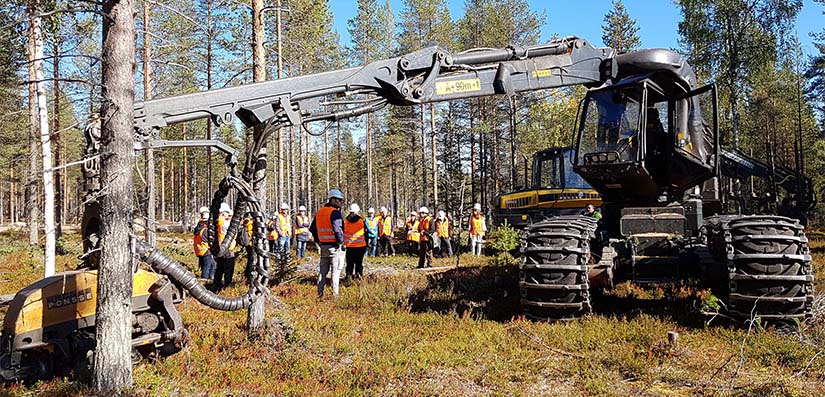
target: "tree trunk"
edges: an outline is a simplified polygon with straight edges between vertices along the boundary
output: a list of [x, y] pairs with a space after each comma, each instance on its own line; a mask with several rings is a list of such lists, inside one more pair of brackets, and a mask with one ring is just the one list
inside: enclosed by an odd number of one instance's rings
[[324, 129], [324, 156], [325, 168], [326, 190], [328, 193], [331, 188], [330, 185], [330, 169], [329, 150], [328, 133], [328, 129]]
[[425, 105], [421, 104], [420, 107], [420, 133], [421, 155], [421, 177], [422, 187], [421, 204], [426, 204], [428, 197], [428, 189], [426, 155], [426, 138], [425, 109]]
[[[207, 90], [212, 90], [212, 70], [213, 64], [212, 45], [214, 30], [213, 32], [212, 19], [212, 1], [210, 0], [206, 2], [207, 9], [206, 34], [206, 78]], [[212, 166], [211, 147], [206, 147], [207, 161], [206, 188], [209, 196], [213, 193], [212, 180]], [[213, 127], [211, 119], [206, 119], [206, 139], [211, 141]]]
[[100, 174], [104, 193], [100, 199], [101, 237], [101, 258], [98, 276], [96, 330], [96, 345], [93, 384], [94, 388], [102, 392], [122, 390], [132, 385], [131, 356], [131, 329], [132, 259], [130, 244], [130, 224], [133, 214], [133, 194], [132, 169], [134, 165], [133, 133], [134, 74], [135, 58], [133, 1], [129, 0], [105, 0], [103, 4], [103, 13], [109, 17], [103, 19], [102, 74], [103, 98], [101, 110], [101, 152], [109, 155], [101, 157]]
[[510, 191], [514, 190], [517, 185], [517, 179], [518, 177], [516, 165], [516, 136], [517, 132], [516, 125], [516, 111], [517, 101], [516, 97], [510, 97], [508, 110], [510, 134]]
[[40, 131], [40, 137], [43, 172], [42, 173], [44, 200], [44, 231], [45, 237], [44, 258], [45, 278], [53, 275], [55, 271], [55, 250], [56, 246], [55, 225], [55, 217], [54, 177], [52, 166], [52, 155], [47, 101], [44, 81], [43, 64], [43, 43], [42, 18], [35, 16], [32, 20], [34, 27], [34, 64]]
[[336, 127], [337, 133], [337, 180], [335, 186], [337, 188], [341, 186], [342, 179], [341, 160], [341, 125], [340, 121], [337, 121], [337, 129]]
[[[252, 19], [253, 23], [252, 40], [253, 62], [253, 82], [266, 81], [266, 56], [264, 44], [265, 38], [263, 19], [264, 0], [252, 0]], [[267, 160], [266, 145], [262, 145], [258, 158], [255, 164], [256, 170], [253, 180], [255, 181], [253, 187], [256, 196], [261, 202], [261, 206], [266, 213], [266, 167]], [[264, 323], [265, 310], [264, 306], [266, 295], [260, 297], [249, 307], [246, 326], [249, 337], [253, 336]], [[265, 133], [263, 125], [254, 129], [253, 135], [256, 140]], [[277, 13], [280, 17], [280, 6]], [[280, 77], [280, 67], [278, 73]]]
[[476, 152], [475, 113], [477, 100], [468, 104], [470, 109], [469, 126], [470, 124], [470, 155], [471, 197], [471, 201], [476, 202], [476, 168], [477, 170], [476, 161]]
[[[145, 170], [147, 202], [145, 236], [148, 243], [152, 245], [156, 244], [156, 203], [155, 172], [155, 164], [154, 151], [151, 149], [145, 149]], [[143, 68], [144, 76], [143, 80], [144, 100], [148, 100], [152, 99], [151, 34], [150, 1], [143, 1], [143, 22], [144, 26], [143, 39]]]
[[[182, 198], [181, 223], [185, 230], [188, 230], [190, 225], [188, 221], [188, 215], [193, 212], [188, 207], [190, 201], [189, 182], [189, 174], [190, 168], [188, 162], [188, 150], [184, 147], [182, 151], [183, 161], [182, 174], [182, 183], [183, 193]], [[182, 139], [187, 141], [187, 123], [182, 123]]]
[[161, 156], [160, 167], [161, 176], [160, 181], [160, 219], [163, 220], [169, 219], [167, 218], [166, 187], [166, 177], [165, 156]]
[[[284, 187], [284, 137], [284, 131], [280, 127], [277, 132], [278, 149], [277, 168], [277, 172], [276, 177], [278, 181], [277, 192], [277, 198], [278, 202], [274, 205], [279, 205], [285, 200]], [[278, 0], [276, 6], [276, 34], [277, 62], [276, 79], [280, 79], [283, 73], [282, 40], [282, 1]]]
[[[62, 165], [62, 149], [60, 135], [60, 75], [59, 36], [58, 23], [54, 23], [52, 42], [53, 79], [53, 138], [55, 142], [55, 162], [56, 166]], [[58, 169], [53, 174], [55, 185], [55, 203], [56, 207], [55, 212], [55, 239], [59, 239], [62, 235], [64, 186], [62, 182], [62, 177], [64, 173]]]
[[437, 145], [435, 123], [435, 117], [434, 104], [429, 105], [430, 120], [431, 138], [432, 144], [431, 148], [432, 166], [433, 192], [433, 210], [438, 207], [438, 203], [439, 199], [438, 194], [438, 180], [437, 157], [436, 151]]
[[367, 197], [369, 202], [373, 202], [374, 200], [373, 178], [372, 139], [372, 117], [370, 113], [366, 113], [366, 154], [367, 176], [367, 188], [368, 186]]
[[28, 59], [29, 63], [28, 74], [28, 97], [29, 119], [30, 130], [29, 131], [29, 166], [26, 187], [26, 200], [29, 234], [29, 245], [37, 245], [39, 241], [39, 210], [37, 197], [38, 193], [38, 157], [38, 142], [40, 138], [38, 134], [37, 103], [36, 91], [35, 60], [35, 47], [34, 26], [33, 17], [37, 12], [34, 8], [34, 4], [30, 4], [28, 12], [31, 17], [28, 32]]

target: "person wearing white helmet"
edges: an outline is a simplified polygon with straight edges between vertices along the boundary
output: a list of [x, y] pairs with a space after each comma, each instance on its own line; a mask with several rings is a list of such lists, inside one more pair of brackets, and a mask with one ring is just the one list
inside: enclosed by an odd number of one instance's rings
[[309, 228], [311, 223], [309, 216], [306, 213], [306, 207], [302, 205], [298, 207], [298, 212], [295, 218], [295, 227], [296, 249], [296, 256], [302, 259], [306, 257], [306, 246], [310, 238]]
[[376, 256], [377, 252], [379, 237], [379, 229], [380, 217], [375, 216], [375, 209], [371, 207], [367, 211], [367, 216], [365, 219], [367, 227], [367, 255], [372, 257]]
[[407, 233], [407, 237], [406, 238], [408, 254], [411, 255], [417, 254], [419, 247], [420, 235], [418, 231], [419, 222], [418, 215], [416, 211], [411, 211], [405, 225]]
[[285, 202], [280, 205], [275, 224], [278, 237], [277, 240], [277, 251], [276, 251], [278, 260], [284, 263], [289, 262], [290, 251], [291, 233], [292, 231], [291, 218], [288, 213], [289, 209], [289, 205]]
[[[234, 251], [236, 247], [236, 241], [234, 240], [229, 243], [228, 250], [219, 254], [216, 260], [216, 268], [214, 276], [213, 284], [215, 291], [219, 291], [232, 283], [235, 269], [235, 255]], [[220, 215], [217, 222], [218, 240], [222, 245], [233, 214], [231, 207], [226, 203], [221, 203], [219, 211]]]
[[394, 229], [394, 220], [387, 208], [382, 206], [380, 209], [379, 226], [379, 235], [380, 251], [383, 256], [395, 255], [395, 250], [393, 245]]
[[473, 255], [481, 255], [483, 246], [484, 238], [487, 231], [486, 220], [482, 212], [482, 208], [480, 203], [476, 203], [473, 208], [472, 214], [469, 219], [468, 227], [470, 238], [470, 244]]
[[319, 247], [320, 256], [319, 273], [317, 285], [318, 298], [323, 298], [327, 274], [332, 270], [332, 284], [333, 296], [337, 296], [339, 292], [339, 279], [344, 257], [343, 242], [344, 244], [343, 219], [340, 209], [344, 201], [343, 193], [337, 189], [331, 189], [328, 195], [328, 202], [316, 212], [315, 217], [310, 226], [310, 232]]
[[364, 218], [359, 215], [360, 209], [359, 204], [353, 203], [350, 207], [349, 215], [343, 220], [344, 228], [344, 244], [346, 247], [346, 272], [345, 279], [349, 281], [354, 278], [359, 278], [363, 276], [363, 261], [367, 248], [367, 225]]
[[208, 207], [201, 207], [199, 211], [200, 218], [194, 229], [193, 246], [195, 255], [197, 256], [202, 279], [213, 279], [215, 272], [216, 262], [214, 257], [210, 251], [208, 242], [204, 237], [205, 232], [208, 228], [208, 222], [210, 211]]
[[448, 257], [452, 257], [451, 238], [452, 226], [444, 211], [439, 211], [435, 223], [436, 238], [434, 238], [438, 243], [438, 256], [441, 257], [447, 256]]
[[418, 268], [424, 268], [426, 263], [426, 267], [432, 267], [433, 257], [433, 243], [432, 239], [435, 231], [435, 225], [427, 207], [421, 207], [418, 213], [419, 215], [418, 230], [420, 237], [418, 257], [419, 256]]

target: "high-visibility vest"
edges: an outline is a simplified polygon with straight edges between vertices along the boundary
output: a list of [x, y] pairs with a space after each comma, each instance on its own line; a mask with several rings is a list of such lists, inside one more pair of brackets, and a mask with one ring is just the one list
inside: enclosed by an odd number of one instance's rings
[[436, 221], [436, 229], [438, 237], [443, 238], [449, 238], [449, 220], [445, 218], [444, 220], [440, 220]]
[[278, 234], [274, 220], [270, 220], [268, 223], [268, 228], [270, 229], [268, 235], [268, 240], [269, 240], [273, 241], [278, 239]]
[[432, 220], [431, 216], [427, 216], [419, 222], [418, 228], [417, 230], [419, 231], [420, 235], [420, 239], [421, 241], [425, 241], [429, 240], [430, 237], [426, 234], [423, 232], [429, 231]]
[[393, 221], [391, 215], [386, 215], [381, 218], [379, 225], [380, 228], [379, 233], [380, 236], [386, 236], [393, 237]]
[[253, 244], [253, 222], [252, 218], [243, 218], [243, 226], [245, 226], [245, 230], [247, 234], [249, 243], [247, 245], [251, 247]]
[[205, 255], [209, 250], [209, 244], [203, 240], [203, 235], [207, 228], [208, 227], [204, 224], [200, 229], [198, 233], [194, 234], [194, 242], [193, 244], [194, 252], [197, 257], [201, 257]]
[[278, 215], [278, 219], [279, 227], [283, 234], [279, 234], [279, 237], [286, 237], [290, 236], [291, 229], [290, 220], [288, 216], [279, 213]]
[[[298, 215], [296, 217], [296, 224], [295, 235], [302, 235], [309, 232], [309, 227], [308, 229], [309, 221], [309, 217], [305, 215], [304, 216]], [[307, 225], [306, 227], [302, 225]]]
[[484, 217], [480, 215], [477, 217], [473, 215], [470, 220], [471, 220], [470, 225], [470, 234], [478, 236], [484, 236], [485, 232], [484, 231], [484, 227], [485, 221]]
[[365, 224], [362, 218], [355, 222], [351, 222], [347, 219], [344, 219], [344, 245], [349, 248], [364, 247], [366, 246], [365, 235]]
[[378, 235], [379, 224], [380, 222], [380, 218], [376, 217], [371, 217], [366, 219], [366, 225], [370, 232], [370, 235], [374, 237]]
[[[414, 221], [407, 221], [406, 224], [408, 232], [407, 237], [407, 241], [411, 241], [418, 242], [420, 241], [420, 234], [418, 230], [419, 222], [418, 220]], [[411, 233], [408, 231], [412, 231]]]
[[[218, 234], [219, 240], [222, 244], [226, 234], [226, 230], [229, 222], [222, 218], [218, 218]], [[228, 249], [233, 251], [236, 247], [236, 241], [233, 239], [229, 245]]]
[[324, 206], [316, 212], [316, 217], [315, 219], [318, 237], [320, 243], [336, 243], [336, 240], [331, 219], [332, 212], [338, 209], [334, 207], [330, 206]]

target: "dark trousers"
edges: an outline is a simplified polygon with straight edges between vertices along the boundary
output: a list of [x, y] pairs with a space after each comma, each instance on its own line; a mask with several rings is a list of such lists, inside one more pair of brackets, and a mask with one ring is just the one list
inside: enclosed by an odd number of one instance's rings
[[385, 235], [380, 237], [379, 241], [380, 243], [380, 248], [381, 254], [385, 256], [390, 255], [395, 255], [395, 250], [393, 244], [393, 240], [392, 236]]
[[268, 240], [269, 244], [269, 248], [270, 254], [277, 255], [279, 251], [278, 243], [277, 239], [275, 240]]
[[432, 267], [433, 257], [433, 243], [429, 240], [423, 240], [419, 242], [419, 250], [418, 254], [419, 258], [418, 268], [425, 268], [425, 260], [426, 262], [426, 267]]
[[216, 264], [215, 257], [211, 253], [207, 251], [203, 256], [199, 257], [199, 266], [201, 270], [201, 278], [206, 279], [213, 279], [216, 268]]
[[447, 258], [448, 257], [452, 257], [453, 253], [450, 239], [447, 237], [437, 237], [440, 239], [439, 246], [439, 257], [444, 257], [446, 253]]
[[346, 250], [346, 254], [345, 258], [346, 262], [346, 276], [349, 277], [353, 275], [357, 277], [363, 276], [363, 261], [366, 251], [367, 247], [348, 247]]
[[216, 291], [219, 291], [232, 283], [235, 267], [235, 257], [230, 258], [217, 258], [217, 264], [213, 283]]

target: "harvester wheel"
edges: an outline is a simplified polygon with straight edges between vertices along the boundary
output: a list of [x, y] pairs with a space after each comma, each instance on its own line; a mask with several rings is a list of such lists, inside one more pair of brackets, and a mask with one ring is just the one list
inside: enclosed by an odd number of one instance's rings
[[711, 229], [710, 244], [715, 245], [712, 250], [726, 261], [728, 272], [728, 311], [732, 317], [746, 322], [758, 320], [765, 322], [790, 323], [801, 321], [810, 316], [813, 297], [813, 279], [811, 258], [803, 226], [793, 219], [777, 216], [726, 216], [715, 219], [716, 224]]
[[526, 315], [535, 319], [568, 319], [592, 313], [589, 288], [590, 241], [593, 237], [597, 226], [595, 219], [581, 216], [567, 216], [554, 218], [529, 226], [521, 248], [522, 258], [520, 266], [519, 281], [521, 303]]

